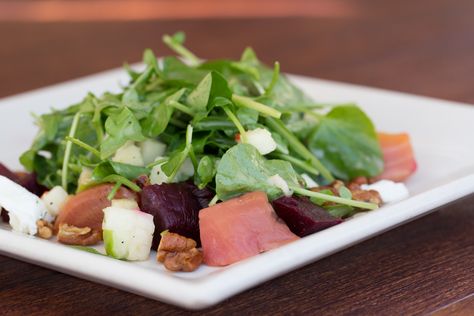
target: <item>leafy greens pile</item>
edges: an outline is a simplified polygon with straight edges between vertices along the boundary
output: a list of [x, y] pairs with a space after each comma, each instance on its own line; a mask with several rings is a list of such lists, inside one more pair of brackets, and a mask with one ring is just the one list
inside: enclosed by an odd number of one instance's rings
[[[194, 170], [193, 181], [200, 187], [210, 186], [214, 188], [219, 199], [225, 200], [248, 191], [264, 190], [271, 200], [284, 194], [281, 189], [268, 182], [268, 178], [277, 174], [286, 181], [290, 189], [296, 193], [327, 201], [364, 208], [374, 208], [373, 204], [350, 200], [350, 196], [337, 197], [304, 189], [300, 174], [306, 173], [321, 184], [333, 182], [334, 178], [349, 180], [358, 176], [372, 177], [382, 172], [383, 162], [374, 127], [370, 120], [356, 105], [348, 104], [337, 106], [316, 104], [279, 72], [278, 62], [270, 69], [260, 62], [251, 47], [245, 50], [240, 60], [220, 60], [202, 61], [183, 46], [185, 38], [183, 32], [163, 37], [164, 42], [182, 58], [170, 56], [158, 60], [150, 49], [144, 52], [145, 71], [137, 72], [127, 67], [131, 82], [118, 94], [106, 93], [99, 97], [92, 94], [87, 95], [84, 100], [64, 110], [55, 110], [36, 119], [40, 130], [30, 149], [21, 156], [20, 160], [27, 170], [35, 172], [40, 183], [50, 188], [60, 184], [70, 192], [84, 189], [77, 182], [86, 169], [91, 170], [89, 185], [107, 182], [115, 183], [116, 191], [122, 184], [136, 191], [141, 190], [133, 181], [141, 175], [149, 175], [153, 167], [159, 163], [169, 182], [176, 181], [178, 173], [187, 159], [191, 160]], [[112, 159], [118, 150], [128, 142], [142, 142], [154, 138], [167, 146], [164, 156], [147, 165], [141, 166], [118, 162]], [[277, 149], [264, 158], [252, 145], [246, 144], [246, 131], [265, 127], [277, 144]], [[236, 142], [237, 133], [241, 143]]]

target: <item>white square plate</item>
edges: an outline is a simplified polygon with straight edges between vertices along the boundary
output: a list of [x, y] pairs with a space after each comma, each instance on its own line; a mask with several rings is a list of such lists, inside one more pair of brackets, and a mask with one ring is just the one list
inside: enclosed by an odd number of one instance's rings
[[[148, 262], [131, 263], [83, 252], [57, 243], [15, 233], [5, 224], [0, 225], [0, 253], [66, 273], [190, 309], [201, 309], [217, 303], [237, 293], [294, 269], [312, 262], [408, 221], [429, 213], [436, 207], [466, 195], [474, 191], [474, 107], [457, 103], [381, 90], [296, 76], [292, 76], [293, 81], [315, 99], [322, 102], [342, 102], [353, 101], [359, 104], [373, 120], [378, 130], [390, 132], [408, 132], [411, 136], [419, 168], [407, 183], [412, 196], [403, 201], [385, 206], [377, 210], [279, 248], [224, 268], [212, 268], [203, 266], [193, 273], [169, 273], [155, 261], [153, 252]], [[122, 70], [113, 70], [95, 75], [0, 100], [0, 148], [3, 148], [0, 160], [11, 168], [19, 169], [18, 157], [30, 144], [37, 130], [30, 113], [45, 113], [52, 107], [61, 108], [79, 101], [90, 91], [99, 94], [107, 90], [118, 91], [120, 81], [125, 82], [126, 76]]]

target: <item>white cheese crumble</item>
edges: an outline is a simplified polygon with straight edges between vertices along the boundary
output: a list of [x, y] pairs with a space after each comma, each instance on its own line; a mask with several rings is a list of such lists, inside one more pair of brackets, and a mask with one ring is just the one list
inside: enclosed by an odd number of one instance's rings
[[247, 143], [252, 145], [261, 153], [259, 154], [265, 155], [273, 151], [277, 148], [277, 144], [269, 131], [263, 128], [255, 128], [257, 129], [247, 131], [246, 133], [247, 139]]
[[47, 209], [43, 201], [38, 197], [13, 181], [3, 176], [0, 176], [0, 206], [7, 210], [10, 218], [10, 224], [13, 230], [19, 232], [34, 235], [37, 233], [37, 226], [36, 224], [37, 220], [42, 219], [47, 213]]
[[268, 178], [267, 181], [270, 185], [275, 185], [273, 186], [277, 187], [282, 190], [283, 194], [286, 196], [291, 196], [292, 194], [292, 192], [289, 187], [287, 183], [280, 175], [276, 174]]
[[384, 203], [388, 203], [395, 202], [405, 199], [409, 196], [409, 191], [403, 183], [397, 183], [390, 180], [381, 180], [369, 185], [363, 185], [360, 187], [364, 190], [374, 190], [378, 191]]

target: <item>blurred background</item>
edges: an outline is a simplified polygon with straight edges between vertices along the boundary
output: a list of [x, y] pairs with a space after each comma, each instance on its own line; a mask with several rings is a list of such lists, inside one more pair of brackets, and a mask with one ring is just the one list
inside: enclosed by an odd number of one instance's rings
[[[441, 0], [397, 1], [349, 0], [262, 0], [258, 1], [176, 0], [0, 0], [0, 68], [1, 96], [7, 95], [120, 66], [124, 61], [133, 62], [140, 60], [143, 49], [147, 47], [153, 48], [158, 56], [170, 53], [161, 42], [162, 34], [184, 30], [187, 35], [187, 46], [201, 58], [238, 57], [245, 46], [253, 46], [261, 58], [268, 63], [279, 60], [283, 71], [458, 100], [471, 100], [470, 88], [462, 84], [474, 71], [472, 32], [474, 25], [472, 0], [447, 1]], [[432, 88], [442, 83], [443, 90]]]

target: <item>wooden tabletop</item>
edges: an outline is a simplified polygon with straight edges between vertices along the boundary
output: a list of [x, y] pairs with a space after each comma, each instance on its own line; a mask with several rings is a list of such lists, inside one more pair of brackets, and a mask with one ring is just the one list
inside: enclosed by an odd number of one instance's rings
[[[162, 20], [129, 21], [55, 22], [0, 21], [0, 97], [6, 96], [119, 66], [125, 61], [135, 62], [140, 59], [143, 48], [151, 46], [159, 55], [171, 53], [159, 42], [162, 34], [184, 29], [188, 36], [188, 46], [202, 58], [237, 57], [246, 45], [251, 45], [267, 63], [279, 60], [283, 71], [460, 101], [474, 103], [474, 18], [474, 2], [469, 0], [451, 1], [368, 1], [337, 1], [349, 5], [352, 11], [348, 15], [325, 14], [301, 17]], [[441, 208], [429, 215], [242, 293], [212, 308], [205, 310], [206, 314], [372, 314], [399, 315], [436, 313], [443, 316], [454, 313], [474, 314], [474, 194]], [[172, 306], [5, 257], [0, 255], [0, 314], [179, 314], [188, 312]]]

